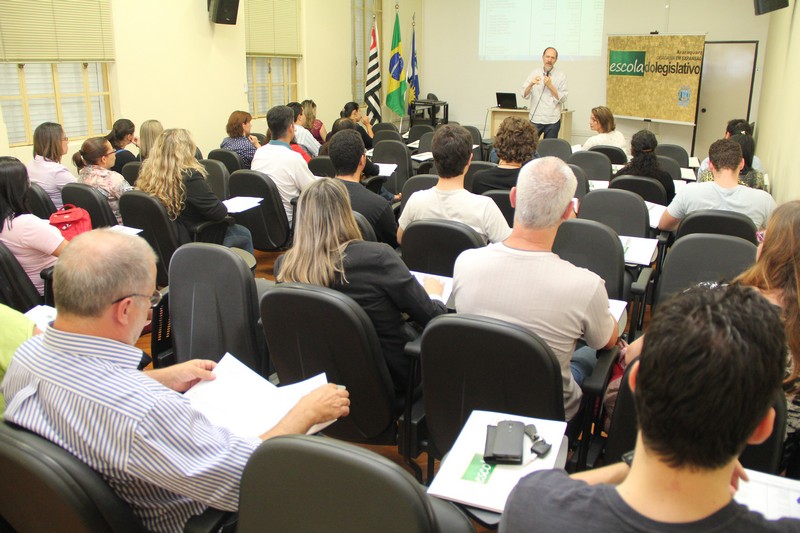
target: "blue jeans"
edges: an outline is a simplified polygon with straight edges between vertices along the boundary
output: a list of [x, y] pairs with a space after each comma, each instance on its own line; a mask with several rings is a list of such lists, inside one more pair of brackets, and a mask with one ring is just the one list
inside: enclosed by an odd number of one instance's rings
[[248, 228], [238, 224], [233, 224], [227, 228], [222, 244], [229, 248], [234, 247], [242, 249], [253, 255], [254, 253], [254, 248], [251, 233]]
[[536, 128], [538, 133], [545, 138], [557, 138], [560, 130], [561, 121], [560, 120], [555, 123], [551, 124], [542, 124], [532, 123]]
[[596, 350], [584, 345], [574, 352], [570, 362], [570, 366], [573, 377], [578, 386], [581, 386], [586, 377], [590, 376], [597, 362]]

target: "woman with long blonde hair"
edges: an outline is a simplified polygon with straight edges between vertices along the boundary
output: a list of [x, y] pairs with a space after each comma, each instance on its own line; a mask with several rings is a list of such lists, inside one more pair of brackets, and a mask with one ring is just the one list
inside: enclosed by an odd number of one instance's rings
[[[166, 129], [158, 137], [149, 156], [143, 163], [136, 184], [136, 188], [157, 198], [165, 207], [170, 218], [177, 221], [182, 243], [189, 242], [191, 229], [206, 221], [222, 221], [227, 215], [227, 208], [214, 194], [206, 180], [206, 169], [195, 159], [196, 146], [189, 132], [184, 129]], [[231, 247], [237, 247], [253, 253], [252, 237], [248, 229], [235, 223], [227, 228], [222, 244]]]
[[794, 464], [788, 462], [789, 475], [795, 477], [800, 476], [800, 276], [800, 201], [791, 201], [778, 206], [774, 211], [768, 222], [763, 242], [759, 247], [756, 263], [734, 281], [755, 288], [774, 304], [781, 307], [790, 357], [784, 387], [787, 396], [788, 408], [788, 427], [785, 457], [794, 457]]
[[140, 129], [139, 152], [138, 160], [144, 161], [150, 154], [152, 148], [157, 138], [165, 130], [159, 120], [151, 119], [142, 123]]
[[329, 287], [348, 295], [361, 305], [372, 320], [397, 393], [403, 393], [409, 380], [408, 361], [403, 351], [406, 342], [418, 336], [418, 332], [404, 321], [403, 313], [407, 313], [416, 323], [423, 327], [433, 317], [446, 312], [446, 308], [440, 300], [433, 299], [442, 294], [442, 284], [433, 278], [426, 278], [424, 288], [409, 271], [395, 251], [386, 244], [364, 241], [354, 218], [348, 193], [343, 183], [336, 179], [322, 178], [317, 180], [302, 193], [299, 199], [293, 247], [274, 264], [277, 282], [299, 282]]

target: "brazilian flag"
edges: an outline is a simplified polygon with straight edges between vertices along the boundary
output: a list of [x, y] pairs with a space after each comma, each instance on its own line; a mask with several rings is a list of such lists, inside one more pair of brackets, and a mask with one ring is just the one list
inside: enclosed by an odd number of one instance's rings
[[402, 45], [399, 18], [399, 13], [396, 16], [393, 33], [391, 55], [389, 65], [390, 78], [388, 82], [388, 90], [386, 100], [386, 105], [397, 114], [401, 116], [405, 114], [405, 94], [407, 86], [404, 74], [404, 64], [402, 54]]

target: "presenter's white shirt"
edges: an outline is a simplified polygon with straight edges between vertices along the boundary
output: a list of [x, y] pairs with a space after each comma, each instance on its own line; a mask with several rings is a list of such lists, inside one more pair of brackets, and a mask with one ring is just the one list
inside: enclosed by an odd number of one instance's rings
[[551, 70], [550, 75], [553, 84], [558, 94], [558, 98], [554, 97], [551, 91], [543, 84], [544, 70], [540, 67], [531, 72], [523, 84], [521, 94], [524, 99], [524, 92], [528, 85], [538, 76], [542, 78], [539, 82], [532, 87], [529, 97], [529, 115], [531, 122], [538, 124], [554, 124], [560, 120], [563, 105], [566, 101], [568, 93], [566, 75], [558, 69]]

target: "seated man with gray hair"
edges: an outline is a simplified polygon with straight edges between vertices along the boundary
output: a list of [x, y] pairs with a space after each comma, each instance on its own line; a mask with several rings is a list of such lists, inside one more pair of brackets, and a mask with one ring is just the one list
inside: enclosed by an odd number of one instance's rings
[[156, 256], [144, 239], [101, 228], [78, 236], [66, 247], [55, 266], [54, 293], [58, 316], [46, 332], [27, 341], [16, 351], [1, 387], [7, 401], [5, 419], [58, 444], [99, 473], [151, 531], [181, 531], [189, 518], [211, 507], [231, 512], [238, 509], [240, 479], [246, 462], [261, 441], [281, 434], [304, 433], [317, 423], [345, 416], [349, 413], [349, 394], [330, 383], [305, 396], [276, 426], [257, 438], [243, 438], [212, 424], [181, 394], [199, 381], [214, 379], [214, 361], [194, 360], [165, 368], [143, 372], [136, 370], [142, 354], [134, 345], [162, 295], [156, 290]]
[[[453, 295], [458, 312], [474, 314], [500, 319], [523, 327], [539, 335], [550, 347], [558, 359], [561, 367], [566, 419], [571, 420], [578, 413], [582, 394], [580, 386], [584, 378], [591, 374], [596, 362], [595, 349], [614, 347], [618, 337], [616, 321], [609, 311], [607, 294], [603, 280], [595, 274], [561, 259], [551, 251], [560, 223], [574, 216], [572, 197], [576, 187], [576, 177], [564, 162], [554, 156], [532, 160], [521, 169], [516, 187], [511, 190], [511, 202], [516, 209], [512, 234], [502, 242], [463, 252], [455, 262]], [[588, 346], [575, 351], [578, 339], [583, 339]]]

